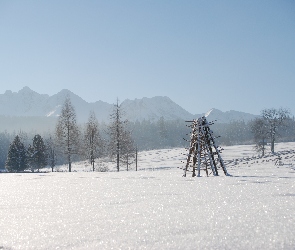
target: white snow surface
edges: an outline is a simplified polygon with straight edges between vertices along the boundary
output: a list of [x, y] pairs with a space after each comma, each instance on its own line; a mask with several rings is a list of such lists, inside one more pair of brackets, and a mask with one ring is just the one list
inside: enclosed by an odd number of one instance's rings
[[[204, 170], [201, 177], [181, 177], [185, 150], [181, 149], [152, 150], [139, 153], [139, 171], [103, 172], [86, 172], [91, 168], [81, 163], [73, 166], [74, 172], [0, 174], [1, 187], [0, 192], [0, 249], [295, 249], [295, 155], [294, 151], [295, 143], [281, 143], [276, 145], [277, 155], [268, 155], [263, 158], [256, 157], [252, 146], [240, 146], [224, 147], [223, 158], [227, 164], [228, 171], [232, 176], [225, 176], [220, 170], [220, 176], [205, 176]], [[277, 160], [280, 154], [281, 160]]]

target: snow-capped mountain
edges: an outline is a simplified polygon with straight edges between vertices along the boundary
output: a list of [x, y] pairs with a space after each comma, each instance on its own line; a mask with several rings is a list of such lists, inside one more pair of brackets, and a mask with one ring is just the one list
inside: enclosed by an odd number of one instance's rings
[[27, 87], [25, 87], [16, 93], [9, 90], [7, 90], [4, 94], [0, 94], [0, 115], [19, 116], [43, 116], [46, 111], [47, 107], [47, 101], [49, 97], [48, 95], [40, 94], [34, 91]]
[[[40, 94], [32, 90], [28, 87], [25, 87], [18, 92], [14, 92], [7, 90], [4, 94], [0, 94], [0, 115], [8, 116], [12, 117], [17, 116], [23, 116], [56, 117], [60, 114], [61, 108], [66, 97], [69, 97], [76, 111], [78, 122], [86, 122], [89, 116], [90, 111], [94, 111], [98, 120], [108, 123], [110, 114], [113, 108], [113, 105], [102, 101], [98, 101], [93, 103], [89, 103], [70, 91], [65, 89], [56, 94], [51, 96], [44, 94]], [[122, 102], [122, 108], [124, 109], [127, 119], [131, 121], [139, 121], [146, 120], [157, 121], [161, 116], [166, 120], [172, 120], [179, 119], [184, 120], [197, 118], [203, 115], [207, 115], [209, 120], [218, 120], [219, 123], [223, 123], [236, 120], [241, 120], [248, 121], [256, 117], [253, 115], [236, 111], [231, 111], [223, 112], [217, 109], [213, 109], [205, 114], [194, 115], [190, 113], [171, 100], [170, 98], [157, 96], [152, 98], [146, 98], [131, 100], [126, 100]]]
[[208, 121], [212, 121], [215, 120], [219, 123], [228, 123], [234, 121], [243, 121], [248, 122], [256, 118], [258, 116], [251, 114], [232, 110], [224, 112], [214, 108], [205, 113], [203, 115], [207, 117]]
[[152, 121], [157, 121], [160, 117], [164, 117], [167, 120], [183, 119], [182, 120], [188, 119], [192, 119], [194, 116], [172, 101], [170, 98], [157, 96], [158, 97], [148, 98], [145, 97], [141, 99], [129, 100], [130, 99], [125, 100], [122, 104], [122, 109], [128, 111], [126, 115], [128, 120], [134, 121], [138, 120], [140, 121], [144, 119]]
[[[65, 89], [56, 94], [51, 96], [42, 94], [39, 94], [28, 87], [25, 87], [18, 92], [14, 92], [7, 90], [4, 94], [0, 94], [0, 115], [13, 116], [29, 116], [56, 117], [60, 114], [61, 108], [66, 98], [69, 97], [76, 111], [78, 122], [86, 122], [89, 116], [90, 111], [94, 111], [98, 120], [101, 121], [108, 122], [114, 105], [102, 101], [98, 101], [93, 103], [89, 103], [70, 91]], [[162, 115], [166, 120], [179, 119], [192, 119], [194, 116], [182, 108], [167, 97], [155, 97], [151, 98], [147, 98], [131, 100], [126, 100], [122, 102], [122, 107], [126, 114], [126, 118], [131, 121], [142, 121], [143, 119], [155, 121], [159, 119]]]

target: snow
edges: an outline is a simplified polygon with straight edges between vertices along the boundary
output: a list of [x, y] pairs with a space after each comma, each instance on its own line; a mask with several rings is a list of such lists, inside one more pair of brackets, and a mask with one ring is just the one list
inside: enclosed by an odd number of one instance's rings
[[[100, 122], [108, 122], [110, 113], [113, 109], [113, 105], [102, 101], [98, 101], [94, 103], [88, 103], [80, 97], [69, 90], [64, 89], [57, 93], [51, 96], [44, 94], [39, 94], [28, 87], [25, 87], [18, 92], [14, 92], [7, 90], [4, 94], [0, 94], [0, 115], [17, 116], [25, 116], [54, 117], [58, 116], [65, 99], [67, 96], [71, 98], [71, 101], [76, 111], [78, 122], [82, 123], [88, 120], [90, 111], [95, 111], [97, 118]], [[122, 106], [126, 113], [126, 118], [130, 121], [141, 121], [145, 120], [156, 121], [162, 117], [166, 120], [189, 120], [203, 116], [204, 114], [191, 114], [174, 102], [169, 97], [161, 96], [155, 96], [157, 97], [129, 100], [127, 99], [122, 102]], [[217, 109], [212, 109], [205, 115], [208, 115], [209, 120], [216, 120], [220, 123], [228, 123], [229, 121], [242, 120], [247, 122], [257, 117], [254, 115], [232, 110], [230, 111], [223, 112]]]
[[205, 172], [200, 178], [182, 177], [181, 162], [185, 157], [183, 149], [170, 149], [139, 152], [139, 171], [105, 172], [83, 172], [88, 169], [80, 163], [72, 168], [78, 172], [69, 173], [65, 172], [21, 174], [0, 174], [1, 189], [0, 218], [1, 233], [0, 238], [0, 249], [295, 249], [295, 170], [294, 143], [280, 143], [275, 146], [282, 159], [279, 165], [274, 164], [279, 155], [268, 155], [263, 158], [257, 158], [252, 146], [233, 146], [224, 148], [223, 159], [228, 163], [227, 170], [232, 176], [205, 177]]
[[215, 109], [211, 109], [207, 112], [206, 112], [204, 116], [207, 117], [211, 114], [210, 113]]
[[157, 97], [147, 98], [145, 97], [141, 99], [130, 100], [128, 99], [122, 102], [122, 106], [123, 110], [127, 111], [126, 114], [126, 118], [130, 121], [139, 121], [148, 120], [153, 122], [159, 120], [162, 116], [166, 120], [175, 120], [179, 119], [183, 120], [192, 119], [194, 116], [172, 101], [169, 97], [161, 96], [155, 96]]

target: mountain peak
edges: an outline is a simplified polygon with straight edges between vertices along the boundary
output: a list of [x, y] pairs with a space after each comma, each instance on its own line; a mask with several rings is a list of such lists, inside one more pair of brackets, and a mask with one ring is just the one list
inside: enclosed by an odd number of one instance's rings
[[74, 97], [75, 98], [83, 99], [71, 91], [67, 89], [63, 89], [55, 95], [60, 96], [72, 98]]
[[68, 96], [74, 95], [74, 93], [67, 89], [63, 89], [57, 93], [57, 95]]
[[69, 90], [67, 89], [63, 89], [58, 93], [71, 93], [71, 94], [73, 93]]
[[23, 87], [20, 91], [19, 89], [18, 93], [30, 93], [35, 91], [31, 90], [28, 86]]
[[10, 90], [6, 90], [4, 94], [5, 95], [12, 95], [14, 93]]
[[242, 121], [249, 122], [249, 121], [254, 119], [256, 116], [248, 113], [237, 111], [232, 110], [223, 112], [223, 111], [213, 108], [212, 108], [205, 114], [204, 115], [210, 120], [217, 120], [218, 123], [229, 123], [233, 121]]
[[[17, 93], [7, 90], [4, 95], [0, 95], [0, 103], [4, 104], [0, 106], [0, 115], [25, 116], [58, 116], [66, 97], [69, 97], [77, 113], [77, 120], [81, 122], [87, 121], [89, 113], [92, 109], [96, 114], [98, 120], [108, 122], [110, 113], [114, 105], [99, 101], [92, 103], [88, 103], [79, 96], [67, 89], [63, 89], [56, 94], [51, 96], [44, 94], [40, 94], [30, 89], [27, 85], [17, 92]], [[145, 97], [140, 99], [130, 100], [127, 99], [122, 102], [122, 106], [126, 113], [126, 118], [130, 121], [140, 121], [144, 120], [157, 121], [161, 116], [166, 120], [175, 120], [179, 119], [183, 120], [192, 119], [197, 116], [198, 117], [206, 114], [197, 115], [193, 115], [185, 110], [168, 97], [166, 96], [157, 96], [149, 98]], [[253, 119], [253, 115], [235, 111], [231, 111], [223, 112], [215, 108], [208, 111], [207, 114], [209, 120], [216, 120], [220, 123], [227, 123], [231, 121], [240, 120], [247, 121]]]

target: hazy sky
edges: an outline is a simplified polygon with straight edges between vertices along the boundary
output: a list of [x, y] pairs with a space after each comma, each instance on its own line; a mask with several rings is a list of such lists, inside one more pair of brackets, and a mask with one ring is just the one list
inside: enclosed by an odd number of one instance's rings
[[264, 108], [289, 108], [295, 115], [295, 0], [249, 0], [245, 1], [175, 0], [111, 0], [99, 1], [52, 0], [48, 1], [2, 0], [0, 4], [0, 95], [9, 90], [16, 92], [26, 85], [38, 93], [53, 95], [63, 89], [68, 89], [89, 102], [101, 100], [113, 104], [118, 96], [119, 100], [158, 96], [167, 96], [191, 113], [203, 113], [214, 107], [223, 111], [234, 110], [257, 114]]

